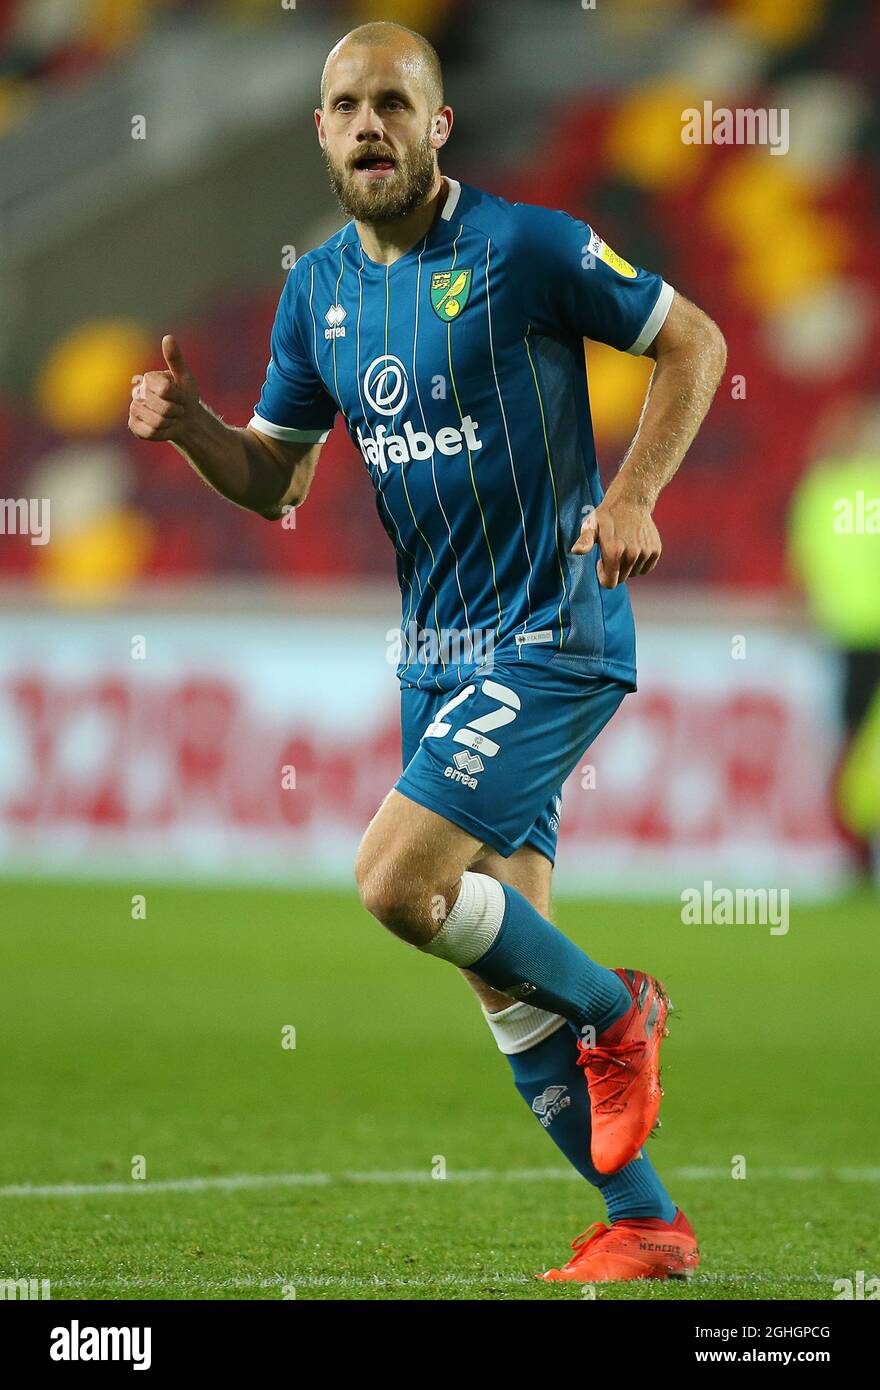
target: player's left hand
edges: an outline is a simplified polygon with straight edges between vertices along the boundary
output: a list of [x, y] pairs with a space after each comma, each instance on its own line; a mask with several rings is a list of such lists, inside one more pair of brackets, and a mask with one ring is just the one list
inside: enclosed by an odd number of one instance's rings
[[589, 554], [597, 542], [601, 553], [597, 565], [597, 575], [601, 586], [612, 589], [634, 576], [649, 573], [657, 565], [662, 549], [660, 536], [647, 505], [630, 499], [609, 489], [601, 504], [584, 519], [578, 538], [570, 550], [574, 554]]

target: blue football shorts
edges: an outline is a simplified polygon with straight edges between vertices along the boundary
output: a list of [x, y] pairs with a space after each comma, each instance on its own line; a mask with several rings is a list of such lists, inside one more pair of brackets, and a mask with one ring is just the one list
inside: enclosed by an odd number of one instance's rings
[[578, 659], [565, 654], [522, 652], [475, 671], [451, 692], [407, 687], [401, 688], [402, 774], [394, 786], [399, 792], [464, 829], [506, 857], [528, 843], [555, 863], [562, 785], [633, 685], [578, 670]]

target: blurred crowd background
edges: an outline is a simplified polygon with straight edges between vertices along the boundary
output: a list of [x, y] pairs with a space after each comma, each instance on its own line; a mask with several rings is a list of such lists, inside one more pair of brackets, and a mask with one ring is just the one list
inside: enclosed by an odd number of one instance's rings
[[[864, 734], [880, 671], [880, 538], [866, 519], [858, 535], [833, 526], [830, 512], [839, 497], [880, 498], [880, 5], [868, 0], [397, 0], [383, 4], [269, 0], [0, 0], [0, 495], [52, 499], [52, 543], [33, 546], [25, 536], [0, 535], [0, 582], [10, 604], [23, 594], [92, 610], [150, 582], [359, 586], [391, 575], [392, 559], [360, 458], [337, 421], [294, 538], [213, 498], [170, 447], [139, 444], [125, 429], [131, 374], [161, 364], [160, 335], [174, 331], [209, 403], [231, 423], [245, 424], [260, 391], [287, 248], [309, 249], [342, 223], [319, 157], [312, 116], [326, 52], [346, 30], [367, 19], [396, 18], [431, 37], [442, 58], [456, 129], [440, 160], [443, 171], [508, 198], [559, 207], [584, 218], [628, 260], [656, 270], [718, 321], [729, 343], [728, 376], [686, 463], [656, 510], [665, 550], [651, 588], [775, 604], [802, 593], [824, 650], [838, 653], [840, 726], [860, 743], [843, 829], [862, 849], [880, 823], [880, 731]], [[608, 479], [637, 423], [650, 365], [590, 344], [587, 357], [600, 463]], [[710, 99], [715, 107], [788, 110], [790, 147], [784, 154], [751, 144], [684, 144], [681, 113]]]

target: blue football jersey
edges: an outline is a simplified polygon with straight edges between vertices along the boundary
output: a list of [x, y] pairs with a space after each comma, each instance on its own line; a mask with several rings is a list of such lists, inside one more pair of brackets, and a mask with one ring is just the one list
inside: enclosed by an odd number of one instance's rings
[[398, 675], [403, 685], [449, 691], [494, 655], [544, 647], [575, 669], [636, 685], [634, 628], [626, 585], [604, 590], [596, 577], [598, 546], [586, 557], [570, 554], [585, 515], [603, 500], [590, 413], [583, 338], [588, 337], [638, 356], [651, 343], [668, 313], [674, 290], [659, 276], [627, 264], [585, 223], [564, 212], [506, 200], [446, 177], [449, 190], [441, 214], [421, 241], [389, 266], [375, 263], [363, 251], [354, 220], [294, 264], [281, 296], [271, 337], [271, 359], [251, 426], [281, 441], [324, 441], [340, 411], [374, 486], [379, 517], [394, 546], [403, 605]]

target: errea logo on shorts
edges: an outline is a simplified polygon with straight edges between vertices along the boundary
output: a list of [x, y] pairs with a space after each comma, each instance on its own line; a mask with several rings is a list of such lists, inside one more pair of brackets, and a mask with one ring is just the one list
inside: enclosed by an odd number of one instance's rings
[[453, 761], [456, 767], [448, 766], [444, 769], [444, 776], [461, 783], [471, 789], [475, 789], [478, 784], [475, 774], [485, 770], [483, 762], [479, 755], [462, 750], [454, 754]]
[[[386, 424], [378, 425], [371, 439], [365, 438], [359, 426], [356, 431], [358, 445], [366, 461], [385, 474], [389, 464], [425, 460], [437, 454], [452, 456], [460, 453], [465, 446], [471, 451], [478, 451], [483, 445], [478, 436], [478, 424], [469, 413], [461, 419], [461, 428], [446, 425], [432, 435], [425, 431], [416, 430], [409, 421], [404, 421], [401, 434], [388, 434]], [[390, 417], [402, 412], [409, 398], [409, 386], [406, 370], [400, 359], [392, 355], [385, 355], [371, 362], [363, 377], [363, 395], [366, 403], [379, 414]]]

